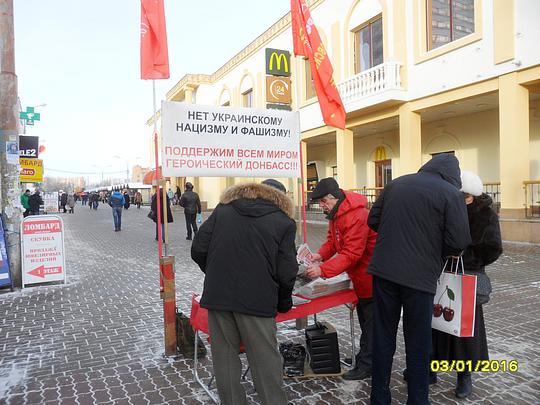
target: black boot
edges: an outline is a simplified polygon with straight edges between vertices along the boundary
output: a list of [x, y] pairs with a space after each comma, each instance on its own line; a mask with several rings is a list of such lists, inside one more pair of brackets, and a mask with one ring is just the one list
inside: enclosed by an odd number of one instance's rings
[[457, 383], [456, 387], [455, 392], [456, 397], [462, 399], [466, 398], [471, 395], [472, 391], [472, 380], [470, 372], [457, 372]]
[[345, 380], [362, 380], [371, 378], [371, 372], [372, 371], [358, 368], [353, 368], [345, 373], [342, 377]]

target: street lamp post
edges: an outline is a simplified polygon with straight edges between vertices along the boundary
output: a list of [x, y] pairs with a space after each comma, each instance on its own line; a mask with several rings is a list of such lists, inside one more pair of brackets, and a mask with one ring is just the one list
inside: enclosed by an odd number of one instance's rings
[[113, 166], [111, 165], [102, 166], [100, 165], [92, 165], [92, 167], [96, 167], [96, 168], [100, 169], [101, 173], [101, 180], [100, 184], [101, 186], [104, 180], [104, 169], [111, 167]]
[[[126, 183], [129, 183], [129, 162], [128, 158], [125, 158], [118, 155], [113, 156], [114, 159], [124, 160], [125, 161], [126, 169], [126, 177], [125, 179]], [[134, 159], [140, 159], [140, 157], [138, 157]]]

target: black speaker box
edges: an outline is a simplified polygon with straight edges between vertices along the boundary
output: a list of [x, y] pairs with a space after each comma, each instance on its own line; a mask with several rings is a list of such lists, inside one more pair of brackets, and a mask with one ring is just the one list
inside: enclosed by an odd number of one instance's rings
[[310, 367], [315, 374], [336, 374], [341, 372], [339, 348], [338, 343], [337, 333], [333, 326], [326, 322], [318, 322], [315, 324], [307, 327], [305, 331], [306, 340], [306, 344], [310, 359]]

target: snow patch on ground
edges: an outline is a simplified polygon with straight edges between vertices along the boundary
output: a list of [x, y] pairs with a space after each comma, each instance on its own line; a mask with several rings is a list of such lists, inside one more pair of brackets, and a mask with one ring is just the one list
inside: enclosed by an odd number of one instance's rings
[[0, 369], [0, 398], [6, 398], [12, 387], [18, 386], [23, 384], [26, 371], [24, 364], [19, 364], [17, 365], [12, 365], [11, 368]]

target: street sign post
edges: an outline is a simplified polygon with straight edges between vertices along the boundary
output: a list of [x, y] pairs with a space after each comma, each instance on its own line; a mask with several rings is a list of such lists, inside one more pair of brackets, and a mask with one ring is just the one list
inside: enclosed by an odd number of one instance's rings
[[37, 215], [24, 218], [21, 224], [22, 254], [22, 287], [32, 284], [36, 284], [54, 281], [63, 281], [65, 284], [66, 276], [64, 246], [64, 229], [62, 219], [54, 215]]

